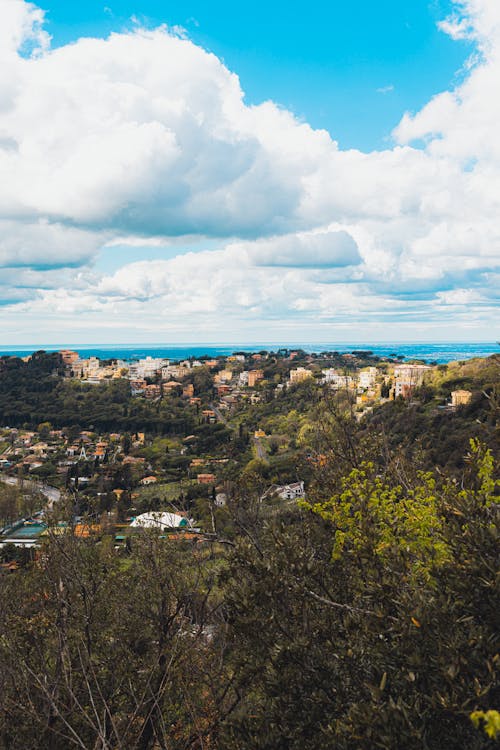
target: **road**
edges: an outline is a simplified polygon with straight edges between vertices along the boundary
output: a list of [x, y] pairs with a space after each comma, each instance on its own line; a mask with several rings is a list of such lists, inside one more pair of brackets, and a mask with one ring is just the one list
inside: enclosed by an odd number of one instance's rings
[[227, 426], [227, 420], [218, 408], [212, 403], [209, 404], [210, 409], [214, 412], [216, 416], [218, 421]]
[[257, 458], [269, 464], [267, 453], [261, 443], [260, 438], [254, 437], [253, 442], [255, 447]]
[[[265, 462], [265, 463], [269, 463], [268, 455], [259, 438], [253, 437], [252, 439], [256, 454], [257, 458]], [[225, 425], [229, 426], [226, 418], [216, 406], [211, 402], [210, 407], [214, 412], [218, 420]]]
[[[60, 490], [54, 487], [37, 482], [31, 480], [24, 480], [41, 492], [48, 499], [47, 508], [52, 509], [53, 505], [60, 500], [61, 494]], [[10, 485], [17, 485], [20, 481], [18, 477], [6, 476], [0, 473], [0, 481]]]

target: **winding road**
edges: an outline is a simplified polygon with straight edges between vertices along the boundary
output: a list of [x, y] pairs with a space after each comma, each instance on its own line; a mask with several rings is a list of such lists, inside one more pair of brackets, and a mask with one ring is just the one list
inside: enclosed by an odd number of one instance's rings
[[[59, 501], [61, 497], [61, 491], [57, 488], [31, 480], [23, 480], [25, 481], [29, 481], [30, 485], [38, 490], [48, 499], [47, 508], [52, 509], [53, 505]], [[0, 481], [6, 484], [13, 485], [18, 485], [20, 481], [19, 477], [5, 476], [0, 471]]]

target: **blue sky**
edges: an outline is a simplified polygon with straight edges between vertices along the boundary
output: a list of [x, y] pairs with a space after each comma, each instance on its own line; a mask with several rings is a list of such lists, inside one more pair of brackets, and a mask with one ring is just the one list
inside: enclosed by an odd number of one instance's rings
[[326, 128], [343, 148], [377, 149], [387, 146], [392, 129], [406, 110], [417, 111], [434, 95], [447, 88], [456, 80], [471, 51], [471, 44], [455, 42], [437, 28], [437, 21], [446, 17], [452, 10], [452, 3], [441, 0], [376, 0], [339, 1], [263, 0], [235, 3], [231, 0], [172, 0], [160, 2], [156, 0], [112, 0], [107, 4], [100, 1], [70, 2], [66, 0], [49, 0], [41, 6], [47, 9], [47, 30], [52, 34], [55, 45], [68, 43], [81, 36], [104, 36], [133, 26], [132, 18], [151, 28], [163, 23], [184, 28], [191, 39], [222, 59], [230, 69], [238, 73], [248, 102], [255, 103], [271, 98], [317, 128]]
[[500, 269], [500, 144], [498, 140], [500, 59], [500, 5], [497, 0], [310, 2], [207, 3], [200, 0], [84, 2], [0, 0], [0, 322], [3, 344], [110, 343], [252, 342], [485, 341], [499, 338]]

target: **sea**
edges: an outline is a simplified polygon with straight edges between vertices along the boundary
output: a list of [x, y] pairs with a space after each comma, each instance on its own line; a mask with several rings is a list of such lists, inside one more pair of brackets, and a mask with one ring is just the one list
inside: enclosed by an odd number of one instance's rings
[[400, 358], [407, 361], [419, 360], [431, 363], [446, 363], [452, 361], [461, 361], [478, 357], [486, 357], [500, 353], [500, 344], [496, 342], [466, 343], [405, 343], [401, 342], [385, 343], [299, 343], [278, 343], [259, 344], [146, 344], [96, 345], [76, 345], [66, 344], [42, 346], [18, 346], [0, 347], [0, 356], [27, 356], [38, 350], [51, 351], [70, 349], [79, 353], [82, 359], [93, 356], [103, 359], [118, 359], [128, 361], [133, 361], [147, 357], [160, 358], [178, 361], [190, 358], [227, 356], [235, 352], [252, 352], [302, 349], [308, 353], [332, 352], [349, 353], [362, 350], [371, 352], [380, 357]]

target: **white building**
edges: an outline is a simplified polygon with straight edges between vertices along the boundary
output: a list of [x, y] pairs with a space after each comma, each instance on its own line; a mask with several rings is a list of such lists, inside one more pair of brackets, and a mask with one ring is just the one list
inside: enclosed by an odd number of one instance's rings
[[331, 368], [322, 370], [323, 376], [321, 382], [324, 384], [328, 384], [331, 388], [335, 389], [348, 388], [352, 388], [354, 384], [354, 379], [350, 376], [338, 373], [334, 368]]
[[394, 367], [394, 397], [402, 396], [406, 398], [411, 396], [415, 388], [419, 387], [423, 384], [426, 374], [432, 369], [430, 366], [418, 364], [401, 364]]
[[264, 494], [261, 499], [263, 500], [268, 497], [277, 496], [284, 500], [291, 500], [300, 499], [305, 497], [304, 484], [303, 480], [296, 482], [281, 486], [275, 485], [271, 486]]
[[360, 389], [368, 389], [372, 388], [375, 384], [377, 375], [377, 368], [372, 366], [360, 370], [358, 384]]
[[131, 363], [129, 367], [129, 379], [137, 379], [152, 378], [159, 374], [164, 366], [168, 364], [168, 360], [161, 358], [152, 358], [151, 356], [141, 359], [134, 363]]

